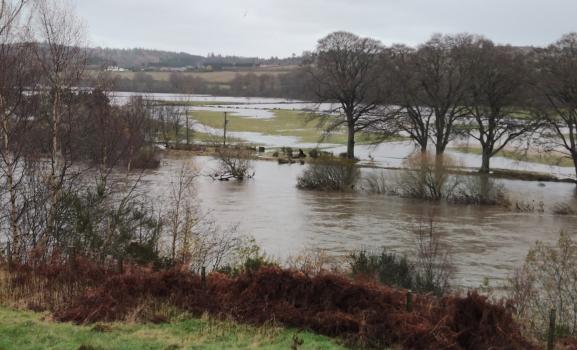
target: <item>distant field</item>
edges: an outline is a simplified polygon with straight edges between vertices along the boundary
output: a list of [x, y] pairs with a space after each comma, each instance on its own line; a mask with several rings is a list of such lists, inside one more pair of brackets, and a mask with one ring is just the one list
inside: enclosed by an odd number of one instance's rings
[[[232, 71], [198, 72], [184, 72], [178, 73], [187, 76], [189, 76], [201, 78], [211, 83], [218, 83], [223, 84], [230, 83], [237, 74], [244, 75], [251, 73], [258, 75], [269, 74], [276, 75], [283, 74], [295, 69], [297, 66], [286, 66], [280, 67], [276, 67], [267, 67], [255, 69], [247, 69]], [[173, 72], [167, 72], [155, 71], [153, 72], [142, 72], [152, 76], [156, 80], [166, 81], [169, 80], [170, 76]], [[136, 73], [137, 72], [126, 71], [128, 72], [110, 72], [111, 76], [116, 76], [123, 78], [133, 79]], [[93, 76], [101, 72], [94, 70], [88, 72]]]
[[[315, 120], [309, 120], [305, 112], [284, 110], [274, 110], [275, 117], [270, 119], [260, 119], [247, 117], [243, 117], [241, 110], [240, 115], [234, 114], [228, 116], [228, 130], [240, 132], [258, 132], [266, 135], [289, 136], [299, 137], [300, 142], [309, 143], [316, 143], [320, 142], [338, 144], [346, 144], [347, 138], [344, 128], [337, 133], [329, 135], [324, 135], [322, 130], [317, 127], [319, 121]], [[223, 112], [201, 111], [192, 111], [190, 114], [191, 118], [206, 126], [217, 129], [223, 129]], [[359, 133], [356, 140], [357, 144], [367, 144], [375, 141], [373, 136]]]

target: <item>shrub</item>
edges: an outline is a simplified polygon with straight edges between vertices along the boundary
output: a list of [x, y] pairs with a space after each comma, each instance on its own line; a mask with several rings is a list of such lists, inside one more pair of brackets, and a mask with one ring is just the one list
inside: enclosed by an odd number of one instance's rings
[[382, 171], [380, 172], [372, 172], [366, 175], [363, 179], [363, 189], [369, 193], [380, 194], [384, 194], [392, 192], [389, 187], [387, 182], [388, 182], [386, 177]]
[[503, 185], [497, 183], [486, 175], [471, 175], [469, 176], [461, 176], [459, 183], [455, 190], [448, 199], [453, 203], [480, 205], [496, 205], [509, 206], [510, 204]]
[[550, 309], [556, 308], [557, 314], [557, 332], [561, 335], [577, 335], [577, 243], [567, 233], [561, 233], [555, 246], [538, 241], [529, 251], [523, 266], [517, 270], [509, 280], [509, 297], [515, 304], [519, 319], [527, 321], [527, 326], [538, 336], [544, 338], [548, 326]]
[[291, 158], [293, 157], [293, 149], [290, 147], [283, 147], [282, 146], [281, 151], [286, 157]]
[[435, 233], [432, 224], [428, 227], [420, 226], [415, 231], [415, 253], [412, 262], [408, 257], [395, 254], [384, 249], [379, 253], [374, 253], [363, 250], [349, 254], [349, 261], [352, 275], [373, 278], [386, 285], [409, 289], [425, 293], [431, 293], [441, 296], [450, 291], [450, 283], [454, 269], [450, 259], [449, 251], [442, 246], [439, 235]]
[[314, 159], [321, 158], [334, 158], [334, 154], [330, 152], [321, 150], [317, 149], [319, 148], [314, 148], [309, 151], [309, 156]]
[[349, 257], [351, 271], [354, 276], [362, 276], [376, 279], [380, 282], [386, 285], [409, 289], [413, 289], [415, 270], [414, 265], [408, 260], [406, 256], [400, 256], [394, 253], [387, 252], [385, 248], [379, 253], [373, 253], [363, 250], [351, 253]]
[[319, 151], [320, 150], [316, 148], [309, 150], [309, 156], [314, 159], [319, 157], [320, 156]]
[[542, 201], [536, 202], [535, 200], [529, 201], [521, 200], [515, 202], [515, 211], [524, 213], [543, 212], [544, 212], [544, 204]]
[[157, 150], [151, 147], [144, 147], [138, 151], [134, 157], [130, 162], [130, 169], [155, 169], [159, 167], [160, 163], [160, 159], [159, 154]]
[[420, 224], [414, 231], [416, 236], [415, 241], [416, 247], [415, 272], [415, 289], [422, 292], [431, 292], [437, 295], [443, 295], [450, 291], [450, 284], [454, 271], [454, 267], [452, 263], [450, 251], [443, 245], [440, 235], [434, 229], [433, 220], [427, 225]]
[[446, 156], [442, 157], [436, 157], [428, 153], [424, 154], [418, 153], [409, 157], [404, 163], [406, 170], [403, 170], [396, 182], [398, 194], [405, 197], [416, 198], [431, 200], [439, 200], [449, 198], [458, 185], [458, 178], [454, 176], [450, 176], [449, 169], [455, 166], [451, 159]]
[[320, 249], [308, 249], [300, 254], [288, 258], [286, 263], [291, 270], [299, 271], [308, 276], [312, 275], [313, 276], [331, 272], [342, 272], [343, 259], [329, 254], [326, 250]]
[[251, 155], [249, 151], [231, 148], [221, 148], [218, 152], [218, 168], [212, 177], [222, 181], [226, 181], [233, 179], [240, 181], [253, 177], [254, 173], [251, 159], [250, 158]]
[[301, 176], [297, 179], [297, 187], [301, 189], [311, 190], [332, 191], [342, 191], [340, 192], [350, 191], [354, 189], [360, 175], [360, 170], [355, 166], [353, 162], [344, 160], [336, 161], [327, 161], [309, 164]]
[[573, 208], [570, 204], [566, 203], [556, 203], [553, 208], [553, 213], [556, 215], [577, 215], [577, 210]]
[[240, 261], [232, 262], [224, 266], [218, 268], [217, 271], [231, 276], [237, 276], [243, 273], [255, 273], [261, 269], [267, 267], [278, 267], [277, 263], [262, 253], [260, 248], [255, 244], [245, 246], [240, 255]]
[[328, 336], [339, 337], [353, 348], [385, 348], [396, 347], [410, 349], [539, 349], [521, 335], [520, 328], [502, 303], [492, 303], [485, 297], [470, 292], [466, 297], [449, 296], [444, 298], [434, 298], [428, 295], [415, 294], [411, 313], [406, 311], [406, 295], [404, 291], [348, 279], [341, 276], [326, 274], [310, 277], [298, 272], [276, 268], [266, 268], [232, 277], [217, 273], [208, 274], [204, 284], [199, 276], [181, 268], [159, 271], [139, 267], [127, 266], [124, 273], [118, 273], [79, 259], [75, 268], [59, 263], [41, 266], [27, 265], [17, 267], [0, 290], [32, 300], [44, 302], [43, 297], [60, 298], [57, 304], [46, 304], [56, 320], [83, 323], [120, 321], [140, 321], [163, 322], [182, 315], [229, 317], [241, 322], [258, 325], [276, 322], [285, 326], [311, 330]]

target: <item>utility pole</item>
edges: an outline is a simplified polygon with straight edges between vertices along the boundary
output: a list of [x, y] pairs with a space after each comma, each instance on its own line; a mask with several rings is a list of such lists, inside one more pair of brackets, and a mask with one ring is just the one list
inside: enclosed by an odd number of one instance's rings
[[227, 117], [227, 112], [224, 112], [224, 133], [223, 146], [226, 147], [227, 127], [228, 122]]

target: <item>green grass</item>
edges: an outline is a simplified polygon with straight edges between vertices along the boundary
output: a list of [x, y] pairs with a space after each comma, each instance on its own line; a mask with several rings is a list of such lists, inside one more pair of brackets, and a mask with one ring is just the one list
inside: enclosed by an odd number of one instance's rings
[[[558, 152], [551, 152], [540, 154], [534, 154], [516, 151], [503, 150], [496, 154], [498, 156], [518, 161], [522, 161], [565, 167], [574, 167], [572, 160], [568, 158], [564, 155]], [[481, 155], [482, 151], [480, 147], [455, 147], [450, 150], [462, 153], [467, 153]]]
[[[218, 135], [202, 132], [194, 131], [192, 134], [191, 141], [197, 141], [201, 143], [208, 144], [221, 144], [223, 141], [223, 135]], [[243, 143], [246, 141], [239, 138], [227, 136], [227, 143]], [[182, 143], [186, 143], [186, 136], [185, 131], [181, 135], [180, 139]]]
[[[317, 127], [318, 121], [310, 120], [305, 112], [285, 110], [274, 110], [274, 118], [266, 119], [258, 119], [235, 114], [228, 116], [228, 130], [235, 132], [258, 132], [266, 135], [287, 136], [291, 136], [298, 137], [300, 142], [307, 143], [322, 143], [346, 144], [347, 140], [347, 136], [344, 130], [330, 135], [323, 138], [323, 131]], [[214, 128], [223, 129], [223, 112], [201, 111], [192, 111], [190, 115], [195, 120], [204, 125]], [[375, 136], [364, 134], [358, 134], [356, 141], [357, 144], [367, 144], [375, 141]]]
[[333, 340], [306, 332], [299, 332], [274, 326], [254, 327], [219, 321], [207, 318], [182, 320], [163, 325], [118, 323], [95, 326], [79, 326], [67, 323], [58, 323], [46, 320], [49, 317], [45, 314], [12, 310], [0, 307], [0, 349], [5, 350], [78, 349], [82, 346], [86, 349], [121, 349], [125, 350], [176, 349], [290, 349], [295, 335], [304, 341], [300, 349], [345, 349]]

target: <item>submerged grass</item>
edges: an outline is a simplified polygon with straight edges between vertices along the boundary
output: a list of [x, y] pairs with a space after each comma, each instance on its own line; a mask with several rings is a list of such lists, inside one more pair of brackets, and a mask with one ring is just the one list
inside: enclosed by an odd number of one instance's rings
[[[274, 117], [269, 119], [260, 119], [234, 114], [228, 115], [228, 130], [238, 132], [258, 132], [266, 135], [287, 136], [299, 137], [300, 142], [307, 143], [322, 143], [346, 144], [347, 140], [347, 136], [344, 130], [330, 135], [324, 135], [323, 130], [318, 127], [317, 121], [307, 119], [307, 112], [287, 110], [273, 110]], [[191, 111], [191, 117], [200, 123], [209, 127], [221, 129], [223, 126], [223, 112], [201, 111]], [[367, 144], [372, 143], [376, 140], [375, 135], [359, 134], [356, 141], [357, 144]]]
[[50, 321], [47, 314], [13, 310], [0, 306], [0, 349], [5, 350], [20, 349], [24, 350], [41, 349], [122, 349], [130, 350], [157, 349], [290, 349], [296, 337], [303, 342], [299, 349], [344, 349], [333, 340], [307, 332], [300, 332], [270, 325], [259, 327], [247, 326], [231, 322], [219, 321], [208, 317], [183, 319], [170, 323], [157, 325], [151, 324], [112, 323], [87, 326], [80, 326], [67, 323], [58, 323]]

